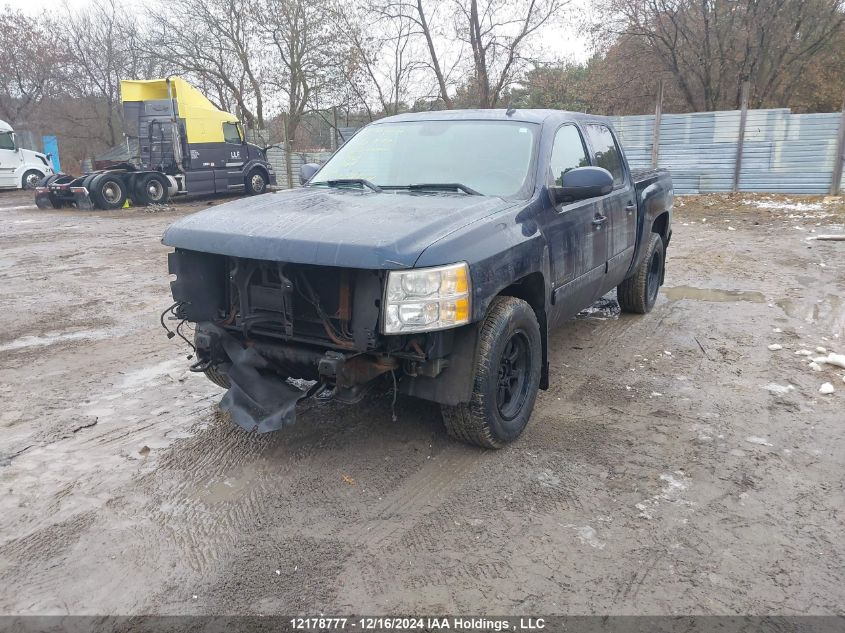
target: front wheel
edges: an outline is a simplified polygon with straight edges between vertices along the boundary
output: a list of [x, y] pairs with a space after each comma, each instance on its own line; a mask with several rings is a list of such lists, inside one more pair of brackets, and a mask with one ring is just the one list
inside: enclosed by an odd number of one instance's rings
[[29, 170], [23, 174], [21, 183], [23, 189], [30, 190], [35, 189], [44, 178], [43, 174], [36, 170]]
[[645, 257], [631, 276], [623, 281], [617, 288], [617, 299], [621, 309], [625, 312], [644, 314], [649, 312], [654, 306], [663, 277], [664, 261], [664, 245], [661, 236], [656, 233], [651, 233]]
[[482, 326], [474, 368], [474, 385], [471, 401], [454, 406], [442, 405], [441, 410], [447, 431], [454, 438], [486, 448], [500, 448], [517, 438], [525, 428], [532, 412], [540, 382], [542, 346], [539, 324], [532, 308], [525, 301], [512, 297], [497, 297], [493, 301]]
[[207, 368], [204, 371], [205, 376], [212, 382], [223, 389], [229, 389], [231, 385], [228, 375], [219, 370], [219, 369], [216, 365], [212, 365]]
[[267, 179], [263, 171], [257, 168], [253, 168], [247, 175], [245, 179], [245, 184], [246, 192], [250, 195], [257, 195], [262, 194], [266, 191], [267, 183]]

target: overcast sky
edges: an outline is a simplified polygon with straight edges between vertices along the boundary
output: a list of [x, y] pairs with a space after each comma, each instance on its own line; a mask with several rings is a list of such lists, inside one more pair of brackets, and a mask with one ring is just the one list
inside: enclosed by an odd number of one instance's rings
[[[562, 28], [548, 29], [542, 34], [541, 44], [551, 55], [576, 61], [585, 61], [589, 55], [588, 44], [588, 39], [582, 35], [583, 30], [573, 24]], [[89, 0], [0, 0], [0, 4], [7, 4], [15, 9], [19, 9], [30, 14], [36, 14], [45, 10], [62, 8], [66, 3], [74, 8], [83, 7], [87, 4]], [[589, 5], [589, 0], [571, 0], [571, 6], [580, 12], [585, 10]], [[148, 3], [138, 1], [137, 5], [139, 12], [149, 8]]]

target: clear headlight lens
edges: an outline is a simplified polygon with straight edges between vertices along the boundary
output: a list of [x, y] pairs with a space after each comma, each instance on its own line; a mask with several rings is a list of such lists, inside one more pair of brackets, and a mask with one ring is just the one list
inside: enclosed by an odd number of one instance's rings
[[394, 334], [444, 329], [469, 323], [470, 313], [470, 283], [467, 263], [460, 263], [441, 267], [402, 271], [389, 271], [383, 311], [384, 334]]

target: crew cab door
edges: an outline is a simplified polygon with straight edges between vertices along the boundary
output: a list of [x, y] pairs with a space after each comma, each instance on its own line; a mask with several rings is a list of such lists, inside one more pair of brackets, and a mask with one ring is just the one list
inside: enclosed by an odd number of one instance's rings
[[[554, 287], [553, 300], [560, 307], [555, 311], [564, 319], [587, 306], [601, 294], [600, 289], [604, 286], [608, 249], [608, 218], [603, 214], [599, 199], [589, 199], [549, 206], [542, 228], [549, 250]], [[549, 162], [548, 186], [561, 185], [561, 174], [575, 168], [590, 165], [590, 160], [580, 131], [575, 124], [564, 124], [556, 131]]]
[[617, 141], [609, 127], [599, 123], [589, 123], [585, 127], [588, 142], [592, 149], [593, 165], [607, 169], [614, 176], [614, 187], [612, 192], [600, 199], [601, 213], [608, 218], [608, 265], [605, 292], [621, 282], [628, 270], [633, 256], [636, 243], [637, 208], [634, 188]]

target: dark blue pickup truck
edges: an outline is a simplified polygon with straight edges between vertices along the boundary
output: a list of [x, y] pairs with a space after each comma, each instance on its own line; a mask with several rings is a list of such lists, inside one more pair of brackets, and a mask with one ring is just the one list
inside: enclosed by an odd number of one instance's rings
[[[192, 368], [228, 390], [220, 404], [240, 426], [263, 433], [294, 422], [297, 401], [316, 394], [354, 403], [379, 379], [403, 393], [441, 403], [445, 426], [454, 438], [496, 449], [519, 436], [529, 420], [538, 390], [548, 388], [548, 331], [615, 288], [623, 311], [646, 314], [652, 307], [663, 279], [666, 250], [670, 242], [673, 195], [670, 174], [663, 170], [632, 172], [608, 119], [562, 111], [514, 109], [434, 112], [393, 116], [368, 125], [344, 145], [323, 166], [305, 165], [300, 174], [303, 188], [231, 202], [181, 219], [166, 230], [162, 243], [175, 248], [169, 259], [175, 318], [196, 323], [197, 362]], [[300, 388], [296, 378], [315, 382], [309, 389]]]

